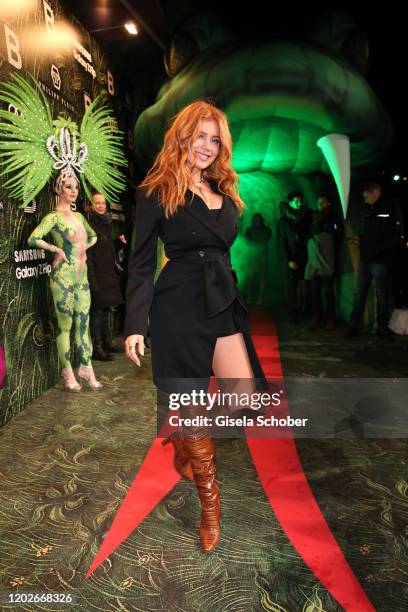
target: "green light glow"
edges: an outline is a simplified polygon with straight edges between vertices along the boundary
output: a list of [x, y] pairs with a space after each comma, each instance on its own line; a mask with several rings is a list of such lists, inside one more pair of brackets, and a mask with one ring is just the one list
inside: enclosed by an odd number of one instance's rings
[[268, 261], [269, 265], [267, 289], [265, 296], [268, 302], [282, 301], [282, 282], [280, 265], [278, 259], [278, 253], [275, 228], [280, 215], [279, 204], [289, 192], [296, 189], [302, 191], [305, 196], [305, 200], [309, 207], [314, 208], [317, 197], [321, 192], [327, 191], [327, 185], [324, 177], [320, 176], [307, 177], [298, 175], [294, 176], [287, 173], [272, 174], [260, 171], [240, 174], [240, 194], [245, 203], [246, 207], [239, 223], [239, 234], [231, 250], [233, 264], [238, 273], [241, 290], [245, 288], [251, 264], [249, 257], [250, 252], [244, 236], [245, 230], [252, 222], [252, 215], [259, 211], [264, 216], [265, 222], [272, 230], [272, 236], [269, 246], [269, 256]]
[[342, 60], [304, 43], [288, 42], [270, 42], [259, 44], [236, 46], [221, 55], [218, 49], [211, 49], [199, 55], [183, 70], [160, 90], [155, 104], [143, 112], [137, 121], [134, 132], [134, 149], [139, 161], [148, 165], [160, 146], [169, 120], [179, 110], [193, 100], [209, 97], [227, 113], [234, 139], [234, 162], [238, 172], [256, 171], [306, 173], [322, 171], [328, 173], [329, 169], [316, 145], [316, 141], [322, 136], [334, 132], [349, 135], [351, 143], [351, 161], [354, 168], [363, 167], [378, 160], [385, 155], [391, 142], [392, 130], [390, 119], [364, 77]]
[[[337, 210], [341, 215], [329, 166], [316, 142], [332, 132], [350, 137], [351, 167], [354, 175], [381, 161], [387, 153], [392, 139], [392, 125], [389, 117], [363, 75], [339, 57], [319, 47], [302, 42], [279, 41], [257, 44], [231, 44], [223, 49], [209, 48], [197, 56], [160, 90], [155, 103], [140, 115], [134, 129], [134, 151], [140, 167], [149, 168], [160, 147], [171, 117], [193, 100], [209, 98], [227, 114], [233, 139], [233, 165], [241, 180], [241, 195], [247, 206], [240, 222], [240, 232], [232, 250], [233, 263], [239, 275], [241, 288], [245, 287], [251, 263], [244, 233], [255, 212], [261, 212], [273, 232], [269, 252], [268, 293], [265, 298], [270, 301], [282, 301], [282, 285], [276, 243], [276, 223], [279, 217], [279, 204], [294, 188], [304, 192], [306, 203], [313, 209], [318, 195], [329, 191]], [[345, 315], [349, 315], [354, 287], [355, 269], [351, 270], [350, 253], [344, 252], [342, 257], [346, 267], [342, 274], [340, 303]], [[346, 202], [347, 184], [340, 175], [338, 167], [332, 164], [341, 199]]]

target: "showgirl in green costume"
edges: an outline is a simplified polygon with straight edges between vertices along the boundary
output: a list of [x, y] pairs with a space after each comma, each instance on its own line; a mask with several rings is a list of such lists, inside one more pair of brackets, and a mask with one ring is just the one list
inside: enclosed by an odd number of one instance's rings
[[[9, 82], [3, 85], [0, 100], [18, 109], [20, 115], [0, 109], [0, 162], [5, 168], [1, 174], [13, 174], [4, 185], [10, 189], [10, 195], [22, 201], [23, 208], [36, 196], [50, 178], [54, 170], [60, 171], [53, 186], [57, 197], [56, 209], [45, 216], [29, 237], [29, 245], [55, 253], [50, 280], [50, 285], [56, 312], [59, 329], [57, 345], [66, 390], [78, 392], [81, 388], [76, 379], [71, 364], [70, 331], [74, 323], [74, 334], [80, 362], [78, 376], [94, 390], [103, 387], [95, 378], [91, 362], [92, 346], [90, 341], [89, 326], [90, 294], [87, 275], [86, 250], [96, 243], [96, 234], [81, 214], [72, 211], [71, 205], [75, 203], [79, 188], [78, 175], [86, 193], [90, 198], [90, 185], [111, 201], [117, 200], [117, 195], [124, 187], [123, 174], [109, 164], [125, 165], [126, 161], [120, 149], [121, 135], [112, 129], [108, 109], [98, 106], [98, 99], [94, 100], [84, 115], [79, 131], [74, 122], [61, 116], [53, 122], [47, 99], [35, 82], [34, 87], [16, 73]], [[53, 244], [43, 240], [48, 235], [52, 236]]]
[[[62, 373], [67, 387], [73, 390], [80, 388], [73, 374], [70, 357], [70, 330], [74, 322], [75, 340], [81, 365], [78, 375], [87, 380], [94, 389], [103, 386], [96, 380], [91, 367], [91, 359], [92, 346], [90, 342], [89, 330], [90, 293], [87, 275], [86, 256], [86, 249], [94, 245], [97, 239], [95, 233], [82, 215], [71, 210], [71, 203], [75, 202], [78, 191], [78, 183], [75, 177], [69, 176], [63, 183], [58, 194], [58, 204], [55, 211], [46, 215], [31, 235], [28, 242], [30, 246], [49, 250], [55, 253], [50, 280], [50, 284], [60, 333], [57, 338], [58, 355], [63, 367]], [[42, 238], [51, 233], [55, 245], [50, 244]]]

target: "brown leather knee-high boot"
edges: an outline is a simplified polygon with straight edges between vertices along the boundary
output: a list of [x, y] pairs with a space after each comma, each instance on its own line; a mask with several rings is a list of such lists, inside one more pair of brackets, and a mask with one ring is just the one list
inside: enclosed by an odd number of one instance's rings
[[191, 465], [201, 504], [201, 510], [200, 539], [203, 550], [208, 552], [214, 549], [218, 542], [220, 537], [220, 502], [219, 489], [215, 482], [216, 469], [214, 459], [215, 447], [213, 439], [208, 437], [200, 439], [190, 438], [184, 438], [184, 445]]
[[185, 440], [175, 433], [170, 436], [162, 441], [162, 445], [165, 445], [171, 442], [173, 446], [174, 450], [174, 466], [178, 473], [184, 478], [190, 481], [194, 481], [194, 477], [190, 461], [189, 460], [185, 446]]

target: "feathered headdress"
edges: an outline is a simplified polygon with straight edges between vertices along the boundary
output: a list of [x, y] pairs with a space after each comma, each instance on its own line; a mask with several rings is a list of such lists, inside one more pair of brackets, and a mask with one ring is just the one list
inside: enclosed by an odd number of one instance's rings
[[125, 187], [124, 175], [118, 167], [128, 164], [121, 150], [123, 138], [121, 132], [113, 127], [109, 109], [100, 105], [100, 101], [97, 97], [84, 113], [79, 130], [76, 123], [60, 115], [57, 119], [53, 121], [49, 104], [40, 87], [33, 77], [34, 86], [17, 74], [12, 74], [11, 81], [3, 84], [0, 93], [0, 100], [17, 111], [0, 109], [0, 165], [4, 166], [0, 176], [11, 174], [3, 186], [10, 190], [10, 196], [22, 201], [21, 208], [27, 206], [43, 188], [54, 173], [59, 173], [57, 181], [62, 183], [69, 175], [79, 177], [87, 196], [91, 197], [91, 186], [106, 197], [109, 202], [117, 201], [118, 195]]

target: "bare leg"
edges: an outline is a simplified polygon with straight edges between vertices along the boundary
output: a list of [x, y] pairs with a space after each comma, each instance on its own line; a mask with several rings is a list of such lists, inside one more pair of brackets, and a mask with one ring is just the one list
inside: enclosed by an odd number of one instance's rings
[[214, 373], [217, 378], [253, 378], [253, 371], [249, 359], [244, 339], [242, 333], [237, 333], [232, 335], [218, 338], [217, 340], [213, 358], [212, 368]]
[[[196, 484], [201, 506], [200, 540], [203, 550], [210, 552], [217, 544], [221, 535], [220, 524], [220, 517], [221, 511], [219, 489], [216, 483], [215, 447], [214, 440], [209, 437], [210, 433], [206, 427], [188, 428], [184, 428], [184, 438], [181, 442], [188, 471], [187, 478], [191, 473]], [[223, 391], [234, 392], [238, 394], [248, 390], [248, 378], [252, 384], [253, 374], [242, 333], [238, 333], [230, 336], [217, 338], [212, 364], [214, 375], [222, 380]], [[227, 405], [227, 411], [231, 411], [231, 406]], [[240, 388], [246, 385], [246, 389]]]
[[[251, 395], [255, 389], [253, 372], [242, 333], [237, 333], [232, 335], [218, 338], [216, 344], [213, 359], [212, 367], [214, 374], [219, 381], [220, 388], [224, 394], [229, 393], [234, 394], [234, 398], [239, 399], [242, 394]], [[227, 412], [232, 412], [246, 407], [232, 399], [228, 407], [227, 405]]]

